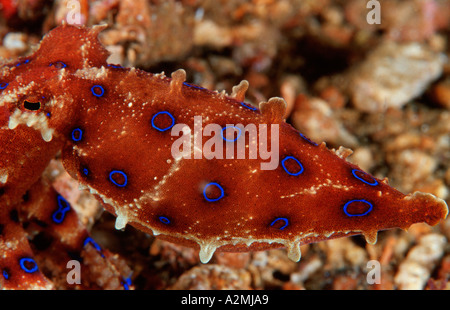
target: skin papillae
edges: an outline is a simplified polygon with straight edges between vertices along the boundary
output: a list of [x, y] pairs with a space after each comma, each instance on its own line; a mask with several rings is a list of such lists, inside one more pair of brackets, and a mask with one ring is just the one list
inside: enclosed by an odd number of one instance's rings
[[[0, 170], [2, 243], [1, 251], [14, 258], [14, 250], [5, 246], [5, 242], [27, 238], [19, 224], [11, 219], [10, 213], [21, 206], [24, 194], [38, 181], [50, 159], [61, 149], [64, 168], [101, 202], [104, 208], [117, 216], [116, 228], [121, 229], [128, 223], [142, 230], [170, 241], [199, 248], [202, 262], [208, 262], [215, 251], [247, 251], [286, 247], [290, 258], [297, 262], [300, 258], [300, 245], [362, 233], [369, 243], [376, 242], [378, 231], [395, 228], [407, 229], [411, 224], [422, 222], [435, 225], [447, 216], [448, 208], [444, 201], [430, 194], [418, 192], [405, 195], [345, 160], [350, 152], [329, 150], [325, 145], [312, 142], [284, 121], [285, 103], [282, 98], [274, 98], [260, 104], [258, 109], [244, 102], [248, 83], [244, 81], [234, 88], [231, 95], [207, 90], [185, 82], [186, 74], [180, 69], [167, 78], [164, 74], [152, 74], [133, 68], [125, 68], [107, 63], [108, 53], [96, 37], [104, 27], [87, 28], [63, 25], [46, 34], [35, 54], [3, 65], [0, 70]], [[262, 169], [261, 164], [270, 160], [261, 156], [240, 158], [225, 156], [227, 148], [233, 149], [241, 140], [247, 151], [265, 142], [260, 132], [257, 140], [251, 138], [249, 131], [240, 130], [237, 139], [223, 139], [211, 149], [206, 138], [193, 134], [196, 128], [206, 129], [209, 124], [217, 124], [223, 129], [241, 124], [246, 129], [253, 125], [257, 128], [268, 128], [267, 136], [276, 138], [268, 141], [268, 150], [278, 145], [277, 166], [273, 169]], [[186, 141], [196, 145], [182, 157], [173, 156], [172, 147], [190, 129], [190, 134]], [[30, 250], [23, 241], [17, 243], [17, 251]], [[178, 124], [185, 124], [184, 131], [172, 133]], [[223, 159], [207, 157], [222, 152]]]

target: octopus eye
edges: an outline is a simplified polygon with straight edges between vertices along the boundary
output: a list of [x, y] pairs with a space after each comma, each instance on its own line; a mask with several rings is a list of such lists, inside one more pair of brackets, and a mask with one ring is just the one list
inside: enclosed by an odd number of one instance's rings
[[41, 103], [37, 101], [38, 102], [29, 101], [25, 100], [23, 106], [24, 104], [24, 108], [30, 111], [36, 111], [40, 109], [41, 107]]

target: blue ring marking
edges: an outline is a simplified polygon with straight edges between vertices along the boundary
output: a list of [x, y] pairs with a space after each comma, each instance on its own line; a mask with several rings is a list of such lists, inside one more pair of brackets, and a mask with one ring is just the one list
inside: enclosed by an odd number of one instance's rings
[[89, 237], [87, 237], [83, 243], [83, 247], [84, 247], [89, 243], [100, 253], [103, 258], [105, 257], [100, 246], [95, 242], [93, 238]]
[[124, 68], [124, 67], [120, 65], [108, 64], [107, 63], [107, 67], [109, 67], [119, 69]]
[[[353, 176], [358, 179], [364, 183], [369, 185], [371, 186], [375, 186], [379, 184], [378, 181], [368, 174], [361, 170], [357, 169], [353, 169], [352, 172]], [[371, 178], [374, 181], [371, 183], [369, 182], [356, 175], [356, 172], [361, 172], [362, 174], [367, 176]]]
[[30, 59], [27, 59], [23, 61], [18, 63], [16, 66], [17, 67], [18, 67], [23, 64], [26, 64], [30, 62]]
[[311, 144], [315, 146], [318, 146], [318, 144], [311, 140], [303, 134], [300, 132], [299, 131], [299, 135], [306, 141]]
[[[343, 209], [346, 215], [350, 217], [357, 216], [364, 216], [371, 212], [373, 208], [373, 204], [366, 200], [362, 199], [354, 199], [356, 200], [351, 200], [346, 203], [345, 204]], [[350, 204], [354, 202], [361, 202], [365, 203], [369, 205], [369, 209], [365, 212], [360, 214], [351, 214], [347, 212], [347, 209]]]
[[168, 218], [164, 216], [161, 216], [158, 218], [160, 222], [167, 225], [171, 223], [171, 222]]
[[[228, 142], [234, 142], [238, 140], [242, 133], [241, 129], [239, 127], [233, 126], [227, 126], [223, 128], [221, 132], [221, 135], [223, 139], [224, 140]], [[238, 136], [235, 139], [231, 140], [224, 137], [224, 130], [231, 127], [237, 129], [239, 132]]]
[[[224, 190], [221, 185], [215, 182], [210, 182], [205, 186], [203, 191], [203, 195], [206, 200], [210, 202], [214, 202], [219, 200], [223, 198], [224, 196]], [[214, 198], [212, 199], [207, 197], [206, 192], [206, 191], [209, 186], [216, 186], [220, 189], [221, 193], [221, 194], [218, 198]]]
[[[281, 164], [286, 173], [293, 176], [297, 176], [303, 173], [304, 169], [303, 165], [301, 164], [299, 160], [292, 156], [286, 156], [281, 162]], [[297, 162], [297, 163], [300, 167], [300, 171], [299, 171], [295, 173], [291, 173], [293, 172], [288, 171], [285, 165], [285, 161], [289, 159], [292, 159]]]
[[[82, 129], [78, 128], [75, 128], [72, 132], [72, 139], [74, 142], [78, 142], [82, 140], [83, 133]], [[79, 136], [77, 139], [76, 134], [77, 132], [79, 135]]]
[[99, 251], [101, 251], [101, 247], [95, 242], [93, 238], [89, 237], [87, 237], [83, 243], [83, 247], [84, 247], [89, 243], [94, 246], [95, 249]]
[[51, 113], [49, 112], [47, 112], [46, 115], [46, 117], [51, 117]]
[[[100, 85], [95, 85], [91, 87], [91, 91], [93, 95], [97, 97], [101, 97], [103, 96], [105, 92], [104, 88]], [[95, 92], [97, 91], [95, 90], [100, 89], [100, 93]]]
[[254, 107], [246, 104], [247, 103], [241, 102], [239, 103], [244, 107], [253, 111], [255, 111], [258, 109]]
[[[127, 184], [128, 180], [127, 175], [122, 171], [118, 170], [114, 170], [110, 172], [109, 177], [110, 181], [115, 185], [119, 187], [125, 187]], [[125, 179], [123, 184], [120, 184], [115, 181], [114, 182], [113, 175], [115, 174], [119, 174], [123, 176], [124, 178]]]
[[269, 225], [272, 226], [277, 222], [281, 220], [285, 222], [285, 224], [281, 227], [278, 229], [283, 230], [288, 226], [289, 222], [290, 221], [286, 218], [285, 218], [279, 217], [281, 218], [277, 218]]
[[124, 290], [129, 290], [131, 285], [132, 285], [132, 282], [131, 277], [126, 278], [126, 279], [122, 277], [122, 278], [124, 281], [123, 280], [122, 284], [124, 288]]
[[[60, 224], [62, 223], [65, 217], [67, 212], [71, 209], [69, 202], [63, 197], [60, 195], [57, 196], [58, 209], [52, 214], [52, 218], [55, 223]], [[58, 215], [60, 215], [60, 218], [58, 218]]]
[[[35, 260], [31, 258], [21, 258], [19, 262], [21, 269], [28, 273], [33, 273], [37, 271], [38, 270], [38, 266]], [[26, 267], [25, 264], [26, 262], [31, 263], [34, 265], [30, 268]]]
[[2, 274], [5, 279], [8, 280], [9, 278], [9, 273], [5, 270], [3, 270]]
[[200, 86], [195, 85], [187, 83], [188, 82], [183, 82], [183, 86], [184, 85], [188, 87], [201, 90], [205, 90], [206, 89]]
[[82, 171], [82, 173], [86, 176], [90, 175], [89, 174], [89, 170], [87, 168], [83, 168]]
[[61, 61], [57, 61], [57, 62], [52, 63], [48, 66], [53, 66], [58, 69], [62, 69], [67, 67], [67, 63], [66, 65], [65, 63]]
[[[161, 132], [167, 131], [168, 130], [172, 128], [175, 124], [175, 119], [172, 114], [166, 111], [162, 111], [157, 113], [153, 116], [151, 121], [152, 127]], [[169, 126], [165, 128], [160, 128], [154, 124], [154, 121], [157, 116], [163, 114], [169, 115], [172, 121], [172, 124]]]
[[9, 84], [10, 83], [0, 83], [0, 90], [2, 90], [6, 88]]

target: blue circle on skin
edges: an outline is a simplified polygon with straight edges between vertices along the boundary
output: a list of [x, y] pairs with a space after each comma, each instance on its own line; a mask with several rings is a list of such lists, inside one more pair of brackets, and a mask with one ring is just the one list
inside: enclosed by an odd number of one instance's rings
[[[62, 223], [64, 219], [66, 214], [71, 208], [69, 203], [65, 198], [60, 195], [57, 196], [58, 210], [53, 213], [52, 216], [53, 221], [58, 224]], [[61, 216], [59, 219], [56, 215], [61, 214]]]
[[125, 279], [123, 278], [121, 278], [125, 281], [122, 282], [122, 284], [124, 288], [124, 290], [129, 290], [131, 285], [132, 285], [132, 282], [131, 277], [129, 277]]
[[[115, 185], [119, 187], [124, 187], [126, 186], [128, 181], [127, 176], [123, 171], [118, 170], [114, 170], [110, 172], [109, 177], [110, 181]], [[124, 178], [125, 179], [123, 184], [120, 184], [116, 182], [113, 178], [113, 174], [114, 176], [115, 174], [119, 174], [123, 176]]]
[[[346, 203], [345, 204], [343, 209], [345, 214], [350, 217], [357, 216], [364, 216], [371, 212], [373, 208], [373, 204], [363, 199], [354, 199], [356, 200], [351, 200]], [[347, 212], [347, 209], [350, 204], [354, 202], [362, 202], [367, 204], [368, 206], [369, 204], [369, 208], [366, 212], [359, 214], [351, 214]]]
[[16, 66], [17, 67], [18, 67], [23, 64], [26, 64], [30, 62], [30, 59], [27, 59], [23, 61], [18, 63]]
[[[203, 195], [206, 200], [210, 202], [214, 202], [219, 200], [223, 198], [224, 196], [224, 190], [221, 185], [215, 182], [210, 182], [205, 186], [203, 191]], [[215, 186], [219, 188], [221, 192], [221, 194], [218, 198], [214, 198], [212, 199], [207, 197], [206, 192], [206, 191], [209, 186]]]
[[164, 216], [161, 216], [158, 218], [160, 222], [167, 225], [171, 223], [171, 222], [168, 218]]
[[5, 270], [3, 270], [2, 274], [5, 279], [8, 280], [9, 278], [9, 273]]
[[[172, 114], [166, 111], [162, 111], [157, 113], [153, 116], [151, 121], [152, 127], [161, 132], [167, 131], [168, 130], [172, 128], [175, 124], [175, 119]], [[161, 128], [155, 125], [154, 122], [156, 117], [161, 114], [165, 114], [167, 115], [171, 118], [172, 122], [172, 124], [165, 128]]]
[[[369, 185], [371, 186], [375, 186], [379, 184], [377, 180], [376, 180], [371, 176], [363, 171], [358, 169], [353, 169], [352, 172], [353, 176], [364, 183]], [[356, 176], [356, 172], [359, 172], [366, 176], [370, 177], [373, 181], [374, 182], [369, 182], [365, 180], [357, 175]]]
[[[30, 258], [21, 258], [19, 262], [21, 269], [28, 273], [33, 273], [37, 271], [38, 269], [37, 263], [36, 263], [34, 259]], [[34, 265], [30, 268], [26, 267], [25, 264], [26, 263], [30, 263]]]
[[[100, 85], [95, 85], [91, 87], [91, 91], [93, 95], [97, 97], [101, 97], [103, 96], [105, 92], [104, 88]], [[100, 90], [99, 94], [97, 91], [95, 91], [99, 89]]]
[[[286, 173], [293, 176], [297, 176], [303, 173], [304, 169], [302, 164], [301, 164], [299, 160], [292, 156], [286, 156], [281, 162], [281, 164]], [[298, 172], [294, 173], [288, 171], [285, 165], [285, 161], [289, 159], [291, 159], [295, 161], [299, 165], [300, 169]]]
[[100, 246], [96, 243], [94, 239], [90, 237], [87, 237], [83, 243], [83, 247], [84, 247], [89, 243], [99, 252], [102, 258], [104, 258], [105, 257]]
[[318, 146], [318, 144], [308, 138], [303, 134], [300, 132], [299, 131], [299, 135], [307, 142], [315, 146]]
[[84, 247], [89, 243], [94, 246], [94, 247], [97, 251], [101, 251], [101, 247], [90, 237], [87, 237], [83, 243], [83, 247]]
[[240, 104], [244, 107], [253, 111], [256, 111], [257, 109], [257, 108], [250, 106], [243, 102], [240, 102]]
[[48, 66], [53, 66], [58, 69], [62, 69], [67, 67], [67, 66], [64, 62], [60, 61], [59, 61], [52, 63]]
[[86, 176], [90, 175], [89, 174], [89, 170], [87, 168], [83, 168], [82, 171], [82, 173]]
[[0, 90], [2, 90], [6, 88], [9, 84], [10, 83], [0, 83]]
[[124, 67], [120, 65], [108, 64], [107, 63], [107, 67], [116, 68], [116, 69], [120, 69], [124, 68]]
[[100, 252], [102, 249], [95, 240], [90, 237], [86, 237], [88, 238], [84, 239], [83, 246], [84, 248], [88, 243], [92, 244], [92, 245], [96, 250]]
[[[75, 128], [72, 132], [72, 139], [74, 142], [78, 142], [82, 140], [83, 132], [80, 128]], [[78, 133], [78, 138], [76, 137], [76, 133]]]
[[287, 218], [283, 218], [279, 217], [281, 218], [277, 218], [269, 225], [272, 226], [277, 222], [280, 221], [284, 221], [285, 223], [282, 227], [278, 228], [281, 230], [285, 230], [283, 229], [286, 228], [288, 226], [289, 222]]
[[[241, 129], [239, 127], [233, 126], [227, 126], [223, 128], [221, 132], [221, 135], [223, 139], [224, 140], [228, 142], [234, 142], [238, 140], [242, 133]], [[234, 128], [238, 130], [239, 132], [238, 136], [234, 139], [233, 140], [225, 138], [224, 133], [224, 131], [228, 128]]]

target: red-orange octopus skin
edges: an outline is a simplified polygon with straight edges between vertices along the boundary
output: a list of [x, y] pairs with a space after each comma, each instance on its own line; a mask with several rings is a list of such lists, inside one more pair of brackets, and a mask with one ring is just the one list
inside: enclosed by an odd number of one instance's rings
[[[87, 65], [94, 66], [100, 64], [96, 59], [106, 53], [101, 47], [97, 41], [90, 43], [85, 35], [88, 30], [71, 35], [72, 42], [68, 41], [64, 43], [70, 52], [71, 57], [64, 63], [59, 60], [68, 52], [54, 47], [60, 43], [54, 40], [62, 39], [57, 30], [48, 34], [42, 42], [38, 50], [30, 56], [3, 65], [0, 70], [0, 204], [12, 205], [20, 201], [22, 196], [30, 186], [38, 180], [48, 163], [62, 147], [72, 120], [76, 121], [76, 114], [78, 94], [65, 95], [74, 82], [71, 77], [73, 73]], [[90, 33], [97, 34], [103, 27], [91, 29]], [[84, 48], [79, 48], [82, 43]]]
[[[434, 225], [447, 216], [448, 210], [446, 203], [430, 194], [417, 192], [405, 195], [346, 161], [344, 151], [334, 152], [311, 141], [284, 121], [285, 101], [279, 97], [260, 103], [259, 109], [243, 101], [248, 83], [243, 82], [234, 88], [232, 96], [207, 90], [185, 82], [185, 71], [175, 71], [170, 78], [162, 74], [152, 74], [133, 68], [124, 68], [106, 63], [107, 53], [97, 39], [99, 28], [91, 29], [65, 25], [57, 28], [44, 38], [40, 49], [32, 56], [38, 59], [51, 57], [50, 61], [66, 64], [57, 78], [45, 81], [51, 95], [61, 94], [49, 108], [53, 121], [47, 125], [55, 135], [66, 141], [63, 151], [63, 162], [66, 170], [102, 202], [105, 208], [117, 216], [116, 228], [121, 229], [128, 223], [138, 228], [171, 241], [199, 247], [202, 262], [208, 262], [215, 250], [232, 251], [262, 250], [282, 246], [288, 247], [288, 256], [297, 262], [300, 258], [300, 245], [340, 237], [362, 233], [371, 244], [376, 241], [377, 231], [398, 227], [407, 229], [412, 223], [423, 222]], [[259, 156], [250, 158], [250, 150], [263, 148], [264, 135], [254, 136], [247, 132], [254, 124], [257, 129], [268, 128], [267, 136], [273, 138], [268, 143], [268, 150], [277, 150], [270, 159]], [[207, 125], [219, 125], [219, 130], [208, 133], [219, 138], [212, 148], [206, 133], [202, 140], [195, 130], [212, 128]], [[185, 136], [185, 143], [194, 142], [183, 156], [174, 155], [174, 146]], [[240, 144], [246, 149], [243, 159], [226, 152], [227, 147], [231, 150]], [[49, 49], [43, 56], [42, 46], [58, 46], [57, 59]], [[226, 139], [227, 127], [234, 127], [237, 139]], [[262, 170], [262, 164], [271, 162], [275, 158], [275, 167]], [[210, 158], [221, 154], [226, 159]], [[30, 72], [31, 77], [38, 72]]]
[[[48, 169], [39, 180], [28, 189], [23, 202], [16, 207], [17, 212], [4, 214], [5, 208], [0, 209], [1, 220], [11, 219], [3, 228], [0, 244], [2, 259], [0, 259], [0, 289], [101, 289], [129, 289], [132, 285], [127, 281], [130, 277], [130, 269], [126, 266], [114, 255], [107, 250], [101, 248], [89, 234], [68, 201], [51, 187]], [[74, 281], [73, 273], [70, 268], [78, 265], [79, 280]]]
[[[52, 187], [49, 175], [49, 169], [47, 169], [39, 181], [34, 184], [27, 192], [25, 201], [21, 204], [19, 216], [23, 225], [30, 236], [34, 236], [32, 250], [39, 268], [46, 271], [55, 287], [69, 289], [129, 289], [130, 285], [127, 281], [131, 275], [131, 270], [121, 262], [119, 258], [106, 249], [100, 247], [88, 232], [85, 226], [80, 220], [76, 212], [68, 201]], [[74, 279], [68, 274], [71, 269], [67, 267], [69, 262], [73, 264], [75, 260], [80, 264], [80, 275], [78, 283], [66, 279]], [[22, 270], [11, 270], [11, 279], [17, 278]], [[4, 281], [4, 286], [11, 285], [10, 281]], [[0, 276], [0, 287], [2, 287], [2, 280]], [[33, 283], [31, 280], [22, 282]]]
[[[22, 203], [27, 192], [38, 180], [51, 159], [61, 150], [66, 138], [62, 136], [66, 124], [65, 117], [72, 118], [71, 109], [77, 109], [75, 105], [64, 106], [55, 102], [68, 102], [60, 99], [65, 94], [64, 86], [70, 79], [68, 73], [76, 70], [86, 64], [80, 54], [87, 55], [91, 52], [88, 48], [83, 51], [76, 47], [72, 53], [75, 57], [70, 63], [72, 68], [58, 61], [62, 52], [47, 42], [40, 45], [39, 51], [30, 56], [3, 64], [0, 68], [0, 273], [0, 288], [9, 288], [24, 289], [53, 288], [52, 284], [39, 270], [27, 237], [27, 233], [23, 228], [18, 214], [22, 211]], [[83, 33], [79, 33], [78, 44], [86, 39]], [[98, 56], [97, 47], [94, 52]], [[100, 28], [92, 30], [98, 32]], [[94, 55], [89, 59], [95, 59]], [[95, 61], [89, 64], [95, 65]]]

